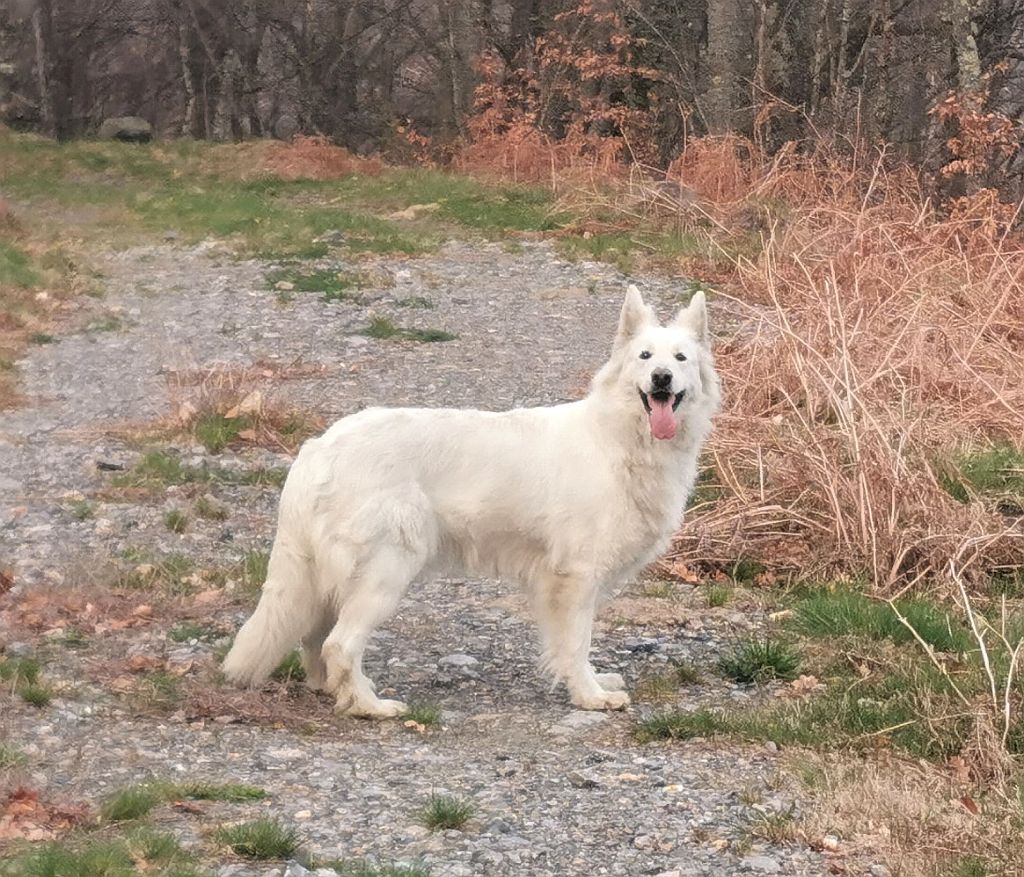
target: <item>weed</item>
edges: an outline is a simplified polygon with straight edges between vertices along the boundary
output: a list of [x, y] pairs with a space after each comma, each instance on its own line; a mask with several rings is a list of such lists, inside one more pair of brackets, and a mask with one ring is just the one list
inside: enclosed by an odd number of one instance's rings
[[138, 487], [151, 488], [198, 483], [214, 483], [280, 486], [286, 478], [287, 470], [277, 468], [256, 468], [244, 470], [229, 469], [210, 465], [204, 461], [200, 466], [185, 465], [177, 456], [160, 450], [147, 452], [129, 471], [115, 475], [112, 482], [115, 487]]
[[368, 284], [366, 277], [360, 273], [326, 268], [307, 271], [297, 268], [282, 268], [268, 273], [267, 279], [271, 286], [287, 292], [296, 291], [321, 293], [325, 301], [342, 301], [352, 298], [352, 292]]
[[172, 712], [179, 704], [181, 697], [181, 681], [179, 677], [165, 671], [155, 671], [145, 675], [134, 693], [132, 699], [137, 709], [142, 712], [162, 714]]
[[270, 554], [266, 550], [250, 549], [244, 553], [239, 563], [239, 579], [242, 590], [250, 594], [258, 594], [267, 578]]
[[281, 662], [271, 675], [273, 679], [287, 683], [294, 681], [300, 682], [305, 680], [305, 673], [299, 652], [293, 649]]
[[192, 431], [197, 441], [204, 446], [209, 453], [218, 454], [236, 441], [242, 431], [251, 427], [251, 419], [244, 417], [228, 417], [219, 413], [205, 413], [198, 416], [192, 425]]
[[663, 739], [680, 740], [711, 737], [725, 729], [727, 725], [717, 714], [705, 708], [694, 712], [673, 712], [656, 715], [642, 721], [637, 729], [636, 734], [641, 742]]
[[95, 513], [95, 508], [93, 504], [84, 499], [74, 499], [69, 504], [69, 511], [72, 517], [78, 521], [84, 521], [94, 517]]
[[702, 680], [702, 675], [695, 665], [685, 659], [676, 659], [671, 661], [672, 671], [679, 685], [694, 685], [699, 684]]
[[245, 823], [219, 828], [215, 834], [215, 838], [238, 855], [256, 860], [285, 859], [291, 856], [299, 846], [299, 839], [295, 830], [284, 825], [275, 819], [263, 817]]
[[203, 800], [237, 802], [256, 800], [261, 800], [267, 797], [266, 791], [260, 787], [238, 783], [217, 783], [202, 781], [193, 781], [179, 784], [175, 787], [176, 797]]
[[772, 679], [790, 680], [796, 677], [800, 666], [800, 656], [791, 645], [768, 637], [762, 638], [753, 637], [736, 645], [731, 653], [720, 658], [719, 667], [722, 673], [729, 678], [742, 684], [759, 684]]
[[401, 340], [409, 340], [426, 343], [444, 342], [457, 339], [456, 335], [437, 329], [410, 329], [398, 326], [387, 317], [377, 316], [372, 318], [368, 326], [358, 332], [360, 334], [377, 339], [386, 340], [396, 339]]
[[427, 828], [432, 830], [445, 829], [461, 829], [473, 814], [474, 810], [473, 804], [468, 800], [453, 796], [432, 794], [423, 812], [423, 821]]
[[34, 683], [27, 683], [19, 686], [17, 692], [22, 699], [27, 703], [38, 708], [46, 707], [52, 700], [54, 693], [53, 689], [46, 685], [41, 683], [36, 682]]
[[177, 509], [173, 509], [166, 512], [163, 517], [163, 521], [167, 529], [175, 533], [180, 534], [184, 532], [187, 528], [189, 521], [187, 514]]
[[86, 327], [87, 331], [96, 333], [107, 332], [113, 332], [122, 330], [125, 325], [123, 320], [115, 314], [109, 314], [89, 323]]
[[709, 608], [718, 608], [726, 606], [732, 597], [732, 589], [728, 587], [720, 585], [709, 585], [705, 591], [706, 600]]
[[751, 837], [762, 839], [777, 844], [791, 842], [796, 838], [797, 830], [795, 805], [791, 805], [786, 810], [774, 810], [760, 807], [752, 808], [748, 815], [748, 819], [746, 829]]
[[149, 814], [152, 809], [169, 798], [169, 785], [162, 783], [152, 782], [133, 785], [116, 791], [106, 798], [100, 808], [101, 818], [106, 822], [121, 822], [141, 819]]
[[422, 296], [410, 296], [398, 300], [394, 303], [400, 307], [423, 309], [434, 309], [435, 305], [428, 299]]
[[26, 762], [24, 754], [13, 745], [5, 742], [0, 742], [0, 771], [7, 770], [23, 766]]
[[41, 332], [31, 333], [28, 339], [30, 343], [37, 345], [45, 345], [55, 343], [56, 339], [55, 336]]
[[415, 702], [410, 704], [407, 712], [403, 717], [404, 720], [412, 721], [418, 724], [427, 727], [437, 726], [441, 722], [442, 710], [440, 705], [431, 703]]
[[41, 274], [33, 267], [31, 258], [27, 252], [12, 243], [0, 239], [0, 284], [26, 288], [37, 286], [42, 281]]
[[25, 683], [32, 684], [38, 681], [41, 670], [41, 665], [38, 659], [32, 657], [10, 658], [0, 658], [0, 681], [13, 681], [15, 685]]
[[208, 642], [219, 638], [219, 632], [213, 628], [193, 622], [184, 621], [177, 624], [169, 630], [168, 636], [172, 641], [180, 643], [194, 641]]

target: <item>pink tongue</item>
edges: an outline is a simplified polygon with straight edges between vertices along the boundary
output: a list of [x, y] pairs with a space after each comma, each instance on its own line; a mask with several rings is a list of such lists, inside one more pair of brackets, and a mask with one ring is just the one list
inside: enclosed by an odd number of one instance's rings
[[651, 432], [656, 439], [664, 440], [673, 438], [676, 432], [676, 423], [670, 400], [663, 402], [650, 398], [649, 402], [651, 410], [649, 416]]

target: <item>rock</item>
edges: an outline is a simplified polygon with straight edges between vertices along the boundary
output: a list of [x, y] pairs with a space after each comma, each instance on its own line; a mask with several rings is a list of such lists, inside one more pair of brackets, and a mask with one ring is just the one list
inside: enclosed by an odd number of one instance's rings
[[101, 139], [109, 139], [127, 142], [135, 142], [139, 143], [148, 142], [153, 139], [153, 129], [149, 122], [140, 117], [133, 116], [107, 118], [100, 126], [96, 135]]
[[682, 877], [682, 872], [677, 869], [660, 872], [653, 877]]
[[781, 863], [775, 858], [764, 855], [748, 855], [741, 860], [744, 865], [749, 869], [763, 873], [772, 874], [781, 873]]
[[180, 238], [180, 233], [175, 230], [166, 230], [163, 236], [164, 241], [169, 242], [177, 242]]
[[340, 246], [345, 243], [346, 238], [344, 232], [336, 229], [326, 231], [316, 238], [314, 242], [326, 244], [330, 246]]
[[442, 658], [437, 662], [441, 666], [459, 667], [462, 668], [472, 666], [479, 663], [478, 659], [470, 655], [459, 653], [453, 653]]
[[885, 865], [879, 864], [872, 864], [869, 868], [869, 873], [870, 877], [891, 877], [891, 872]]
[[572, 771], [567, 776], [568, 782], [576, 788], [587, 789], [599, 788], [600, 784], [599, 779], [593, 774], [589, 772], [579, 771]]
[[831, 834], [823, 836], [822, 845], [823, 849], [834, 852], [838, 850], [840, 846], [840, 842], [838, 837]]
[[779, 750], [778, 744], [770, 740], [765, 742], [764, 747], [768, 752], [773, 753], [777, 753]]
[[551, 732], [557, 734], [571, 734], [577, 731], [592, 727], [607, 721], [608, 717], [606, 713], [597, 711], [573, 710], [550, 728]]

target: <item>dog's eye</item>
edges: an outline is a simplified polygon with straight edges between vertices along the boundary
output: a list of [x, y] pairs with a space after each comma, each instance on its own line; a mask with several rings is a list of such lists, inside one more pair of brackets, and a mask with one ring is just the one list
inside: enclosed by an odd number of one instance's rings
[[678, 353], [674, 355], [677, 361], [683, 362], [687, 360], [687, 357], [682, 353]]
[[639, 355], [639, 359], [645, 360], [650, 359], [653, 354], [649, 351], [644, 350]]

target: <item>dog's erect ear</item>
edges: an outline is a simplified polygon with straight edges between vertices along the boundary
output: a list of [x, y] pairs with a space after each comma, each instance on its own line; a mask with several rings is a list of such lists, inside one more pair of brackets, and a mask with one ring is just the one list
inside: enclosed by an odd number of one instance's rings
[[692, 297], [687, 307], [680, 309], [672, 324], [691, 331], [700, 342], [706, 343], [708, 339], [708, 323], [705, 293], [699, 289]]
[[630, 284], [627, 288], [626, 296], [620, 315], [619, 324], [615, 342], [616, 347], [626, 343], [642, 329], [653, 321], [653, 312], [643, 301], [639, 289], [634, 285]]

